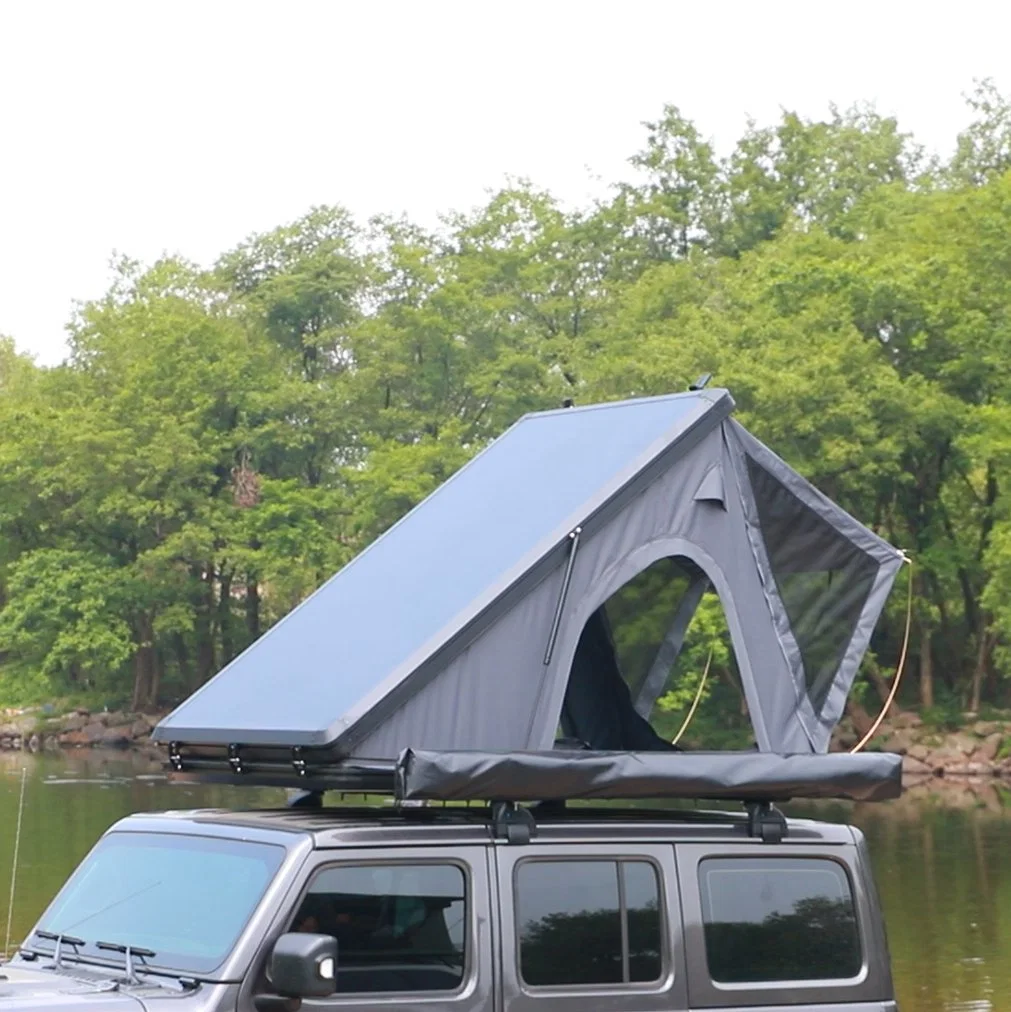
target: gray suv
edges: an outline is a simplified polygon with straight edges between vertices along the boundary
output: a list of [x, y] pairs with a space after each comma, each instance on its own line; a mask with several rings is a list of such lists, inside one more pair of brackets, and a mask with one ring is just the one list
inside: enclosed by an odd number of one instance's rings
[[862, 835], [854, 827], [783, 818], [770, 806], [753, 806], [748, 813], [576, 807], [568, 804], [451, 806], [401, 802], [364, 809], [311, 807], [249, 812], [199, 811], [130, 816], [109, 829], [66, 884], [10, 963], [0, 968], [0, 1010], [137, 1008], [227, 1012], [404, 1008], [496, 1012], [667, 1012], [701, 1008], [895, 1010], [885, 932]]

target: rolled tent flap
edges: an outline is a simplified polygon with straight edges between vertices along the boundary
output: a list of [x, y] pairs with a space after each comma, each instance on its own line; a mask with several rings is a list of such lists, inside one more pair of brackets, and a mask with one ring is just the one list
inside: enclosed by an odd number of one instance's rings
[[799, 798], [883, 801], [901, 795], [901, 756], [887, 753], [783, 755], [757, 752], [685, 753], [561, 751], [512, 753], [460, 752], [433, 752], [408, 749], [399, 757], [395, 774], [397, 796], [405, 800], [462, 801], [472, 800], [545, 801], [576, 799], [629, 799], [695, 798], [712, 800], [783, 801]]

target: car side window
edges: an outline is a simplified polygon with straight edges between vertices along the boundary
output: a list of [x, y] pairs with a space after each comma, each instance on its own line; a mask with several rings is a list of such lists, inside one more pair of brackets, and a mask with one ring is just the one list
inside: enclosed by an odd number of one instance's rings
[[407, 864], [345, 865], [324, 869], [315, 877], [293, 920], [291, 930], [333, 935], [338, 941], [337, 994], [354, 993], [456, 991], [463, 983], [467, 958], [467, 879], [461, 866], [446, 864]]
[[699, 863], [699, 878], [708, 968], [712, 980], [719, 983], [761, 983], [851, 979], [859, 974], [862, 964], [860, 938], [850, 880], [843, 866], [831, 859], [776, 857], [760, 858], [712, 857]]
[[515, 900], [520, 978], [530, 986], [616, 985], [656, 982], [662, 975], [662, 937], [659, 880], [653, 863], [639, 860], [532, 860], [520, 862], [515, 872]]

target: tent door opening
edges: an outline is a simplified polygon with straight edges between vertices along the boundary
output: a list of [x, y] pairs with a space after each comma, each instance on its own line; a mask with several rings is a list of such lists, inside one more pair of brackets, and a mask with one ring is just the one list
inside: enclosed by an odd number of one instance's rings
[[[591, 613], [581, 633], [573, 657], [561, 712], [559, 733], [565, 740], [597, 750], [663, 751], [673, 749], [669, 725], [680, 722], [681, 700], [692, 698], [704, 665], [704, 656], [713, 641], [719, 640], [728, 646], [720, 654], [734, 658], [719, 599], [705, 571], [685, 557], [660, 558], [626, 583]], [[743, 727], [749, 726], [743, 692], [738, 688], [739, 698], [731, 707], [740, 711]], [[693, 626], [701, 608], [707, 620]], [[725, 682], [734, 680], [729, 671]]]

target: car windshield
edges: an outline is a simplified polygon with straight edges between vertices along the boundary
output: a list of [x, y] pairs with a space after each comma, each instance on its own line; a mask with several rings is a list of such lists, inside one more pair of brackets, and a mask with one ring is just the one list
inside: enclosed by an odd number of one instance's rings
[[[37, 931], [83, 939], [84, 946], [64, 947], [64, 956], [124, 960], [109, 949], [109, 944], [150, 951], [135, 961], [137, 970], [149, 966], [198, 975], [210, 974], [225, 960], [284, 859], [284, 847], [254, 842], [182, 835], [115, 832], [104, 837], [63, 888], [41, 919]], [[38, 934], [28, 944], [37, 949]]]

